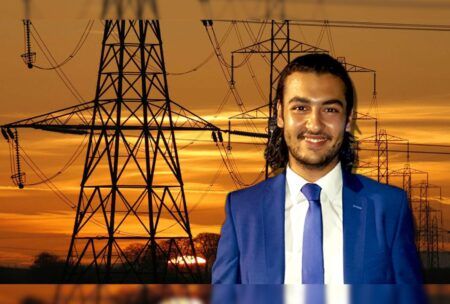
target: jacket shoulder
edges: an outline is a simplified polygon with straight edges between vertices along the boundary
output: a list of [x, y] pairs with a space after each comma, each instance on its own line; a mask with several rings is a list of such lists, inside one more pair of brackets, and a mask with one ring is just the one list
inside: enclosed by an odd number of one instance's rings
[[370, 198], [374, 198], [378, 200], [393, 202], [394, 201], [402, 202], [406, 197], [406, 192], [402, 189], [396, 186], [392, 185], [384, 184], [377, 181], [368, 177], [358, 174], [352, 174], [361, 184], [361, 194], [365, 196]]
[[405, 191], [397, 186], [381, 183], [373, 179], [363, 175], [359, 174], [353, 174], [362, 184], [365, 189], [369, 189], [369, 190], [373, 189], [373, 191], [378, 191], [401, 194]]
[[276, 182], [283, 186], [285, 185], [284, 181], [285, 176], [284, 173], [279, 173], [281, 174], [276, 175], [249, 187], [233, 191], [228, 194], [228, 200], [234, 208], [237, 205], [246, 206], [256, 204], [258, 204], [266, 194], [267, 189], [271, 188]]

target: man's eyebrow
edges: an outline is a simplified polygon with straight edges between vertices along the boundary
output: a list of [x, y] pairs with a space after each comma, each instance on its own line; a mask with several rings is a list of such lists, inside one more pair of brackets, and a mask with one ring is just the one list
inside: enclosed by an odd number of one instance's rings
[[312, 101], [310, 99], [302, 97], [296, 96], [292, 97], [288, 102], [289, 103], [294, 102], [311, 103]]
[[[313, 101], [308, 98], [296, 96], [294, 96], [287, 102], [290, 103], [295, 102], [299, 102], [308, 104], [313, 103], [311, 102]], [[343, 109], [344, 107], [344, 102], [338, 99], [329, 99], [331, 100], [327, 100], [320, 103], [323, 105], [339, 104]]]
[[321, 104], [326, 105], [334, 104], [338, 104], [343, 108], [344, 108], [344, 104], [343, 101], [342, 101], [338, 99], [333, 99], [325, 101]]

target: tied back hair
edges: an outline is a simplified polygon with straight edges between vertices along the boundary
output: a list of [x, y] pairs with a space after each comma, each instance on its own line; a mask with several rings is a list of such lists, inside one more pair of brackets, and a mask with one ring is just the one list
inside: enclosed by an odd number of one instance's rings
[[[342, 64], [328, 54], [321, 54], [315, 53], [298, 57], [287, 65], [280, 74], [276, 92], [275, 102], [273, 104], [272, 114], [270, 125], [270, 137], [264, 153], [267, 162], [273, 171], [286, 168], [288, 161], [288, 148], [284, 138], [283, 129], [278, 127], [276, 123], [277, 117], [277, 103], [281, 102], [281, 108], [283, 108], [283, 98], [286, 78], [295, 72], [307, 72], [319, 74], [331, 74], [339, 78], [343, 81], [345, 88], [346, 110], [346, 123], [348, 122], [349, 116], [356, 102], [356, 96], [353, 84], [347, 72]], [[351, 132], [345, 131], [342, 145], [339, 152], [339, 158], [342, 168], [347, 171], [351, 171], [357, 165], [357, 161], [355, 149], [355, 140], [354, 136]]]

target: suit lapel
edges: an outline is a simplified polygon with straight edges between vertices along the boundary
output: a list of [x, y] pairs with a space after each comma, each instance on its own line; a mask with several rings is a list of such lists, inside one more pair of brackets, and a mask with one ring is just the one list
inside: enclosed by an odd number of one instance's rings
[[267, 186], [263, 194], [263, 210], [262, 214], [263, 220], [265, 251], [266, 277], [269, 280], [268, 283], [282, 284], [284, 282], [285, 260], [284, 227], [285, 215], [285, 186], [286, 180], [285, 171], [268, 181]]
[[363, 281], [363, 259], [365, 240], [365, 228], [367, 208], [366, 203], [366, 198], [360, 195], [360, 191], [363, 186], [362, 184], [356, 176], [343, 170], [343, 225], [344, 259], [344, 283], [349, 284], [361, 282]]

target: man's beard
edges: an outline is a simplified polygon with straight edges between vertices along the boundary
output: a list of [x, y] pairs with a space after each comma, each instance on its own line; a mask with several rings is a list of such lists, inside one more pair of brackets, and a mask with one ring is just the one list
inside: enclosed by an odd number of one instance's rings
[[[322, 169], [331, 163], [336, 159], [340, 153], [343, 142], [343, 138], [334, 144], [331, 148], [327, 150], [325, 154], [317, 160], [310, 160], [306, 157], [303, 157], [300, 152], [300, 147], [292, 147], [292, 145], [287, 145], [290, 154], [295, 160], [299, 164], [310, 170], [318, 169]], [[304, 140], [304, 134], [299, 134], [296, 140]], [[331, 139], [331, 137], [327, 135], [324, 135], [327, 139]], [[316, 135], [321, 135], [323, 134], [313, 134]]]

